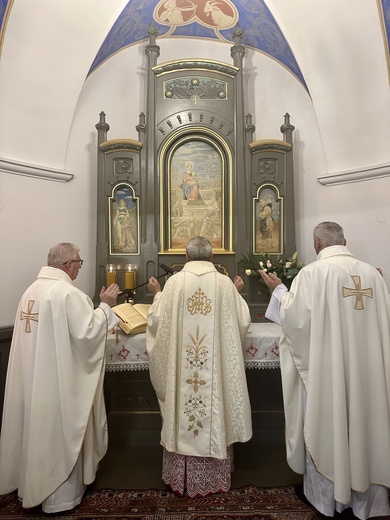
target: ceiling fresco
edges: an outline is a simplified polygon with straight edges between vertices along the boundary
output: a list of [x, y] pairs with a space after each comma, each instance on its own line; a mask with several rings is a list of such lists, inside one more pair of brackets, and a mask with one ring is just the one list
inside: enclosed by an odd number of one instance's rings
[[159, 39], [169, 36], [216, 39], [233, 43], [233, 31], [238, 23], [243, 32], [242, 43], [267, 54], [280, 62], [294, 74], [306, 88], [306, 83], [290, 48], [278, 25], [263, 0], [221, 0], [215, 1], [207, 0], [154, 0], [130, 0], [118, 18], [101, 47], [90, 69], [89, 74], [105, 60], [122, 48], [147, 38], [148, 28], [151, 22], [156, 26]]

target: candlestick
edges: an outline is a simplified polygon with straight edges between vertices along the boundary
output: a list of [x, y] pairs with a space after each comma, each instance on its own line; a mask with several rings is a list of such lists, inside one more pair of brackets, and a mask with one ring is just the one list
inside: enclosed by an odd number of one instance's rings
[[106, 287], [108, 288], [112, 283], [116, 283], [116, 272], [113, 264], [107, 264], [106, 269], [107, 273], [106, 271], [107, 278], [105, 279], [107, 280]]
[[131, 289], [135, 287], [135, 272], [136, 271], [132, 270], [132, 264], [128, 264], [126, 267], [125, 278], [125, 288], [127, 289]]

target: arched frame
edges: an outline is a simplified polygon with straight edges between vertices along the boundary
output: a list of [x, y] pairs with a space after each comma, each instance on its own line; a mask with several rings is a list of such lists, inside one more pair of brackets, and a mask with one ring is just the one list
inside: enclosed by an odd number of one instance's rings
[[111, 195], [108, 199], [109, 235], [109, 241], [110, 255], [138, 255], [140, 251], [139, 212], [140, 214], [139, 201], [139, 197], [136, 197], [134, 188], [128, 183], [120, 182], [113, 187]]
[[281, 255], [285, 252], [283, 251], [284, 237], [284, 217], [283, 200], [278, 189], [274, 184], [268, 183], [261, 185], [257, 191], [257, 197], [253, 199], [253, 254], [267, 253], [274, 255]]
[[214, 253], [232, 253], [232, 179], [233, 159], [229, 145], [217, 132], [203, 127], [193, 128], [177, 132], [168, 138], [162, 145], [159, 156], [160, 182], [160, 239], [161, 253], [184, 253], [187, 241], [194, 236], [201, 235], [209, 239], [212, 244]]

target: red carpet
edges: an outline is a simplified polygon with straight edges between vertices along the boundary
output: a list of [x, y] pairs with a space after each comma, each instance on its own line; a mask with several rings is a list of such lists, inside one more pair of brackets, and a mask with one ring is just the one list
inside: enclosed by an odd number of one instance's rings
[[148, 490], [103, 490], [87, 492], [83, 502], [73, 510], [68, 512], [48, 515], [43, 513], [40, 507], [27, 510], [22, 509], [15, 493], [0, 497], [0, 520], [18, 520], [23, 519], [36, 520], [52, 518], [59, 520], [131, 520], [135, 519], [154, 520], [315, 520], [315, 510], [297, 495], [293, 486], [284, 487], [258, 488], [254, 486], [245, 487], [231, 490], [227, 493], [217, 494], [202, 498], [179, 497], [168, 491], [152, 489]]

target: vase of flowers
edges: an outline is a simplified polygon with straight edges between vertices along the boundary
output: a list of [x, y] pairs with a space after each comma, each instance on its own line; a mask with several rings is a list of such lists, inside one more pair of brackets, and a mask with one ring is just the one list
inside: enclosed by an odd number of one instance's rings
[[293, 280], [297, 275], [304, 264], [298, 264], [297, 259], [297, 252], [295, 252], [291, 258], [285, 259], [278, 255], [273, 257], [273, 259], [269, 253], [263, 253], [257, 254], [249, 253], [246, 255], [242, 255], [242, 259], [238, 262], [244, 270], [246, 275], [256, 279], [258, 284], [258, 293], [270, 297], [270, 291], [263, 279], [260, 273], [263, 271], [269, 273], [273, 273], [281, 279], [284, 285], [289, 289], [290, 289]]

